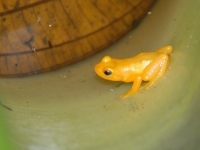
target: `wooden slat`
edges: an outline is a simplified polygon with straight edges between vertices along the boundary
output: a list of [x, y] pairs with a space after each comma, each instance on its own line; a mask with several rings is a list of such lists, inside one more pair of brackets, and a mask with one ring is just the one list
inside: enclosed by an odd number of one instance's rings
[[5, 77], [14, 77], [30, 75], [55, 70], [82, 60], [104, 49], [115, 42], [133, 28], [147, 13], [155, 0], [76, 0], [14, 0], [6, 1], [0, 0], [0, 48], [0, 76]]

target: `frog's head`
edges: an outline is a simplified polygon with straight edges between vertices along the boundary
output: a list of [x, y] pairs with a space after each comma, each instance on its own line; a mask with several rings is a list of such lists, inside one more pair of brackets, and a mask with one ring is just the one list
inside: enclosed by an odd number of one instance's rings
[[97, 74], [101, 77], [108, 80], [116, 81], [120, 81], [121, 79], [119, 75], [121, 73], [119, 73], [117, 68], [116, 70], [116, 60], [110, 57], [110, 56], [107, 56], [103, 57], [103, 58], [100, 63], [97, 64], [94, 69]]

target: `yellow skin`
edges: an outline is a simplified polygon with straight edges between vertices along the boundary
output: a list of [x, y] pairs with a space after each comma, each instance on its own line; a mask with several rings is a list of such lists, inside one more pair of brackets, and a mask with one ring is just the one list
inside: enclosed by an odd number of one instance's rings
[[[165, 74], [169, 61], [169, 56], [172, 52], [173, 50], [172, 46], [166, 46], [159, 49], [154, 52], [149, 52], [141, 53], [135, 56], [135, 57], [123, 59], [116, 59], [112, 58], [109, 56], [105, 56], [100, 63], [97, 64], [94, 69], [97, 74], [101, 77], [108, 80], [117, 81], [130, 82], [134, 82], [132, 86], [131, 90], [120, 96], [123, 98], [131, 95], [139, 91], [140, 89], [149, 87], [151, 85]], [[142, 81], [149, 81], [147, 84], [140, 88]]]

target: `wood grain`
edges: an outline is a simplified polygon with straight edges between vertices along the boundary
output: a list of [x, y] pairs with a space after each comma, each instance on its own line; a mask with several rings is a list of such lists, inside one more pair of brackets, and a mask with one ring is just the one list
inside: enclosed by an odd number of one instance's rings
[[0, 77], [15, 77], [31, 75], [50, 71], [61, 68], [82, 60], [104, 49], [109, 46], [124, 35], [139, 23], [144, 16], [155, 1], [156, 0], [12, 0], [6, 1], [0, 0], [0, 57]]

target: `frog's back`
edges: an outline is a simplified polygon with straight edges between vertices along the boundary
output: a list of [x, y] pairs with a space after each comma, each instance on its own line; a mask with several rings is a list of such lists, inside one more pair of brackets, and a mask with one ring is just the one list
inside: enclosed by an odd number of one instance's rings
[[146, 61], [151, 61], [157, 57], [161, 54], [171, 55], [169, 54], [171, 54], [173, 50], [172, 46], [167, 46], [160, 48], [153, 52], [147, 52], [141, 53], [132, 58], [131, 59], [132, 62], [134, 63]]

